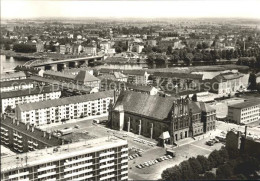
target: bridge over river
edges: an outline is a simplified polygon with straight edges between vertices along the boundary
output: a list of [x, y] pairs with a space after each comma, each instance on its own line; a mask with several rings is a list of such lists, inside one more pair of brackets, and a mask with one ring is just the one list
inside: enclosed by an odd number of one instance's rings
[[88, 56], [86, 57], [74, 58], [70, 59], [60, 60], [55, 61], [51, 60], [32, 60], [25, 63], [24, 66], [36, 67], [40, 68], [44, 70], [51, 70], [60, 71], [66, 68], [74, 68], [79, 67], [84, 64], [88, 65], [98, 60], [103, 60], [104, 57], [102, 56]]

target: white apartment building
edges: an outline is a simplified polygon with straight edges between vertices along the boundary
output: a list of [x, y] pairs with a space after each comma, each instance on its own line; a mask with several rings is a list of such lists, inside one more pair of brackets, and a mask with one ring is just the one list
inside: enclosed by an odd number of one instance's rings
[[33, 103], [18, 105], [16, 109], [16, 115], [18, 119], [23, 122], [32, 124], [33, 125], [43, 125], [49, 123], [60, 122], [66, 120], [74, 119], [93, 116], [93, 117], [101, 115], [108, 115], [108, 107], [110, 102], [114, 100], [114, 95], [113, 91], [105, 91], [103, 92], [99, 92], [92, 94], [68, 97], [59, 99], [58, 101], [54, 100], [43, 101], [41, 102]]
[[6, 92], [18, 90], [31, 89], [34, 87], [34, 81], [29, 79], [24, 79], [20, 80], [15, 80], [0, 82], [0, 92]]
[[6, 92], [2, 92], [1, 95], [1, 109], [2, 113], [5, 112], [7, 106], [11, 106], [12, 110], [13, 109], [18, 105], [21, 104], [37, 102], [41, 101], [48, 100], [58, 99], [61, 95], [61, 91], [56, 88], [54, 88], [51, 86], [49, 87], [39, 88], [35, 88], [31, 89], [21, 90]]
[[245, 102], [240, 103], [228, 106], [228, 114], [227, 119], [231, 122], [233, 122], [237, 124], [246, 124], [257, 121], [260, 119], [260, 99], [256, 100], [249, 100]]
[[80, 142], [48, 148], [17, 155], [1, 158], [1, 181], [18, 180], [29, 181], [62, 180], [66, 181], [99, 180], [128, 180], [128, 148], [127, 141], [122, 139], [114, 138], [107, 139], [109, 138], [101, 138]]

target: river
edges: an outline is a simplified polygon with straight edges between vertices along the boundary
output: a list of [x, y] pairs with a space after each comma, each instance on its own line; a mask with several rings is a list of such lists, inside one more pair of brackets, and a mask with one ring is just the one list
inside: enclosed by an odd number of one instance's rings
[[10, 70], [14, 68], [18, 65], [22, 65], [29, 60], [21, 59], [18, 60], [12, 57], [7, 57], [4, 55], [0, 55], [1, 57], [0, 56], [1, 64], [1, 73], [6, 72], [4, 71]]

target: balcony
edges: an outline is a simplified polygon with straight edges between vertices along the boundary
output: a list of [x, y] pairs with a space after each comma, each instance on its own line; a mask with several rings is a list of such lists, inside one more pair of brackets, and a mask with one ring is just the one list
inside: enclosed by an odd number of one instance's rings
[[123, 163], [129, 162], [128, 161], [128, 159], [124, 159], [120, 162]]
[[50, 166], [42, 167], [38, 169], [38, 173], [39, 172], [52, 169], [57, 167], [55, 166], [57, 165], [52, 165]]
[[128, 148], [123, 148], [122, 147], [121, 152], [126, 151], [128, 151]]
[[100, 180], [104, 180], [109, 179], [115, 177], [115, 174], [111, 174], [113, 175], [108, 175], [104, 177], [101, 177]]
[[80, 175], [91, 171], [94, 169], [86, 169], [88, 170], [83, 170], [78, 172], [74, 172], [69, 174], [64, 175], [64, 178], [67, 178], [72, 177], [78, 175]]
[[83, 164], [76, 166], [69, 167], [64, 169], [64, 173], [65, 172], [77, 169], [90, 166], [94, 163], [92, 162], [84, 164]]
[[111, 152], [101, 153], [99, 156], [101, 157], [110, 155], [115, 153], [115, 151], [109, 151]]
[[93, 175], [92, 173], [91, 175], [89, 175], [77, 178], [73, 179], [76, 181], [80, 181], [88, 179], [94, 176]]
[[110, 163], [108, 164], [107, 164], [100, 166], [100, 169], [108, 167], [115, 165], [114, 163]]
[[122, 171], [121, 174], [127, 174], [128, 172], [128, 170], [124, 171]]
[[128, 157], [128, 153], [125, 153], [120, 156], [122, 157]]
[[80, 162], [92, 159], [94, 157], [90, 156], [88, 157], [87, 157], [80, 159], [70, 161], [66, 161], [64, 164], [64, 165], [68, 165]]
[[47, 177], [53, 175], [57, 174], [56, 173], [55, 171], [47, 173], [40, 175], [38, 175], [38, 178], [42, 178]]
[[101, 163], [113, 160], [116, 158], [112, 157], [109, 157], [104, 159], [103, 159], [99, 161]]
[[18, 177], [24, 176], [29, 174], [29, 171], [25, 172], [23, 172], [12, 175], [9, 176], [9, 180], [10, 179]]
[[123, 176], [125, 177], [121, 177], [121, 180], [128, 180], [128, 176]]
[[122, 167], [121, 165], [121, 169], [128, 168], [128, 165], [123, 165]]
[[100, 172], [100, 175], [104, 174], [115, 171], [114, 167], [113, 169], [111, 169], [103, 171]]

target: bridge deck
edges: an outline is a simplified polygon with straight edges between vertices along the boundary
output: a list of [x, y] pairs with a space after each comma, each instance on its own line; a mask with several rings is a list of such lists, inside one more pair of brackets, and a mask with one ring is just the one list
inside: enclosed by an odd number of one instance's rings
[[33, 64], [30, 66], [36, 67], [48, 65], [52, 64], [56, 64], [68, 62], [77, 61], [88, 60], [92, 59], [103, 58], [103, 56], [92, 56], [90, 57], [85, 57], [77, 58], [69, 59], [61, 60], [45, 62], [34, 65]]

